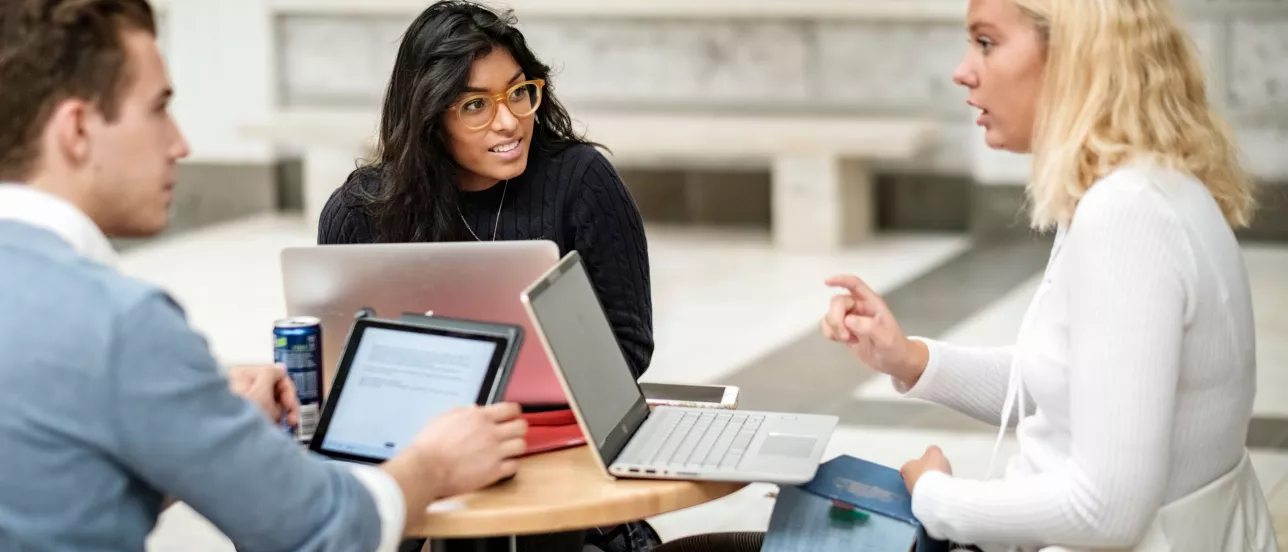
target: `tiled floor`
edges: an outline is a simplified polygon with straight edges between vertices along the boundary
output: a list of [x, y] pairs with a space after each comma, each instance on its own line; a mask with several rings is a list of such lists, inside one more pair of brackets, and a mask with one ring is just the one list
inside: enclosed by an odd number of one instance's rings
[[[834, 272], [858, 273], [891, 302], [910, 331], [967, 343], [1006, 343], [1013, 335], [1046, 253], [1041, 241], [997, 248], [973, 248], [959, 236], [885, 236], [868, 245], [835, 255], [790, 254], [772, 250], [764, 234], [649, 228], [658, 348], [646, 380], [735, 383], [744, 387], [743, 405], [750, 408], [796, 408], [838, 412], [844, 423], [830, 445], [829, 455], [850, 454], [894, 466], [921, 454], [930, 443], [942, 446], [958, 474], [982, 477], [987, 469], [993, 436], [986, 427], [935, 406], [897, 398], [886, 381], [851, 360], [844, 351], [820, 339], [814, 326], [832, 293], [821, 281]], [[168, 288], [188, 310], [191, 322], [207, 336], [216, 355], [226, 364], [269, 361], [269, 327], [284, 311], [277, 254], [284, 246], [312, 244], [312, 237], [300, 220], [265, 216], [130, 250], [122, 259], [125, 270]], [[1280, 421], [1288, 420], [1288, 282], [1276, 272], [1288, 267], [1288, 247], [1249, 246], [1246, 251], [1258, 312], [1260, 391], [1256, 408], [1265, 442], [1275, 441]], [[765, 528], [772, 505], [771, 486], [754, 485], [726, 499], [652, 520], [663, 536], [670, 538], [703, 532]], [[206, 522], [181, 504], [165, 515], [148, 546], [151, 551], [231, 552], [232, 546]], [[1288, 541], [1288, 446], [1255, 449], [1252, 458], [1280, 522], [1281, 544]]]

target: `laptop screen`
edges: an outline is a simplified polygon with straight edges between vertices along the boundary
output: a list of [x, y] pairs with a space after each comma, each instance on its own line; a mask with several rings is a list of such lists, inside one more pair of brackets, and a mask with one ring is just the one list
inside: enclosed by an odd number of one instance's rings
[[553, 271], [551, 276], [535, 285], [528, 295], [528, 301], [538, 321], [550, 352], [554, 357], [589, 433], [588, 437], [596, 444], [606, 462], [611, 463], [649, 413], [647, 403], [627, 363], [590, 281], [577, 255], [574, 251]]
[[497, 360], [499, 344], [494, 340], [457, 336], [364, 324], [356, 328], [351, 345], [356, 344], [355, 353], [346, 355], [344, 367], [330, 398], [336, 401], [329, 418], [319, 430], [320, 451], [370, 461], [383, 461], [393, 456], [414, 439], [430, 420], [454, 408], [476, 404]]

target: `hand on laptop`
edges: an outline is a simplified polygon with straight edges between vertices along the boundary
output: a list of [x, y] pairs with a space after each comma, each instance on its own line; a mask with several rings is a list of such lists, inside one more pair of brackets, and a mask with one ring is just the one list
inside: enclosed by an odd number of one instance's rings
[[238, 366], [230, 369], [228, 375], [230, 391], [245, 398], [258, 406], [273, 424], [281, 421], [284, 414], [292, 425], [299, 423], [300, 406], [296, 389], [283, 365], [276, 364], [260, 366]]
[[452, 410], [436, 418], [419, 433], [414, 441], [393, 458], [383, 464], [382, 468], [396, 480], [403, 491], [407, 507], [408, 524], [415, 523], [433, 500], [480, 489], [517, 473], [518, 457], [525, 452], [524, 436], [528, 426], [521, 416], [520, 406], [508, 402], [482, 407], [471, 406]]
[[928, 351], [924, 343], [909, 339], [903, 332], [882, 298], [855, 275], [838, 275], [825, 280], [826, 285], [841, 288], [848, 292], [833, 297], [826, 315], [820, 324], [823, 335], [831, 340], [845, 344], [852, 353], [869, 367], [892, 376], [909, 387], [914, 386], [924, 371], [928, 361]]

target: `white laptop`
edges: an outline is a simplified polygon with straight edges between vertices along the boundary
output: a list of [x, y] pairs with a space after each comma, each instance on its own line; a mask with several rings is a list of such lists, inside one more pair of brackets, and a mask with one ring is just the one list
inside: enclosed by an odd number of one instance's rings
[[[518, 325], [531, 335], [530, 320], [517, 297], [529, 284], [560, 261], [558, 246], [547, 240], [522, 241], [328, 245], [287, 248], [280, 254], [287, 311], [290, 316], [309, 315], [321, 319], [324, 374], [327, 381], [333, 379], [348, 332], [360, 308], [370, 308], [383, 317], [397, 317], [404, 313], [426, 313], [455, 318]], [[504, 399], [530, 406], [560, 407], [568, 403], [539, 341], [528, 338], [522, 347]]]
[[543, 343], [591, 449], [607, 473], [613, 477], [800, 484], [812, 480], [839, 419], [833, 416], [658, 406], [650, 412], [643, 393], [631, 373], [578, 254], [574, 250], [521, 295], [539, 341]]

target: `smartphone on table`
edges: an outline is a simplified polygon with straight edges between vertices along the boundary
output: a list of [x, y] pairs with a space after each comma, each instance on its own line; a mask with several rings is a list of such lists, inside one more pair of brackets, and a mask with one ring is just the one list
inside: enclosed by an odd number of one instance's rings
[[652, 383], [640, 382], [640, 387], [650, 408], [660, 405], [694, 408], [710, 408], [736, 410], [738, 405], [739, 388], [735, 386], [678, 384], [670, 383]]

